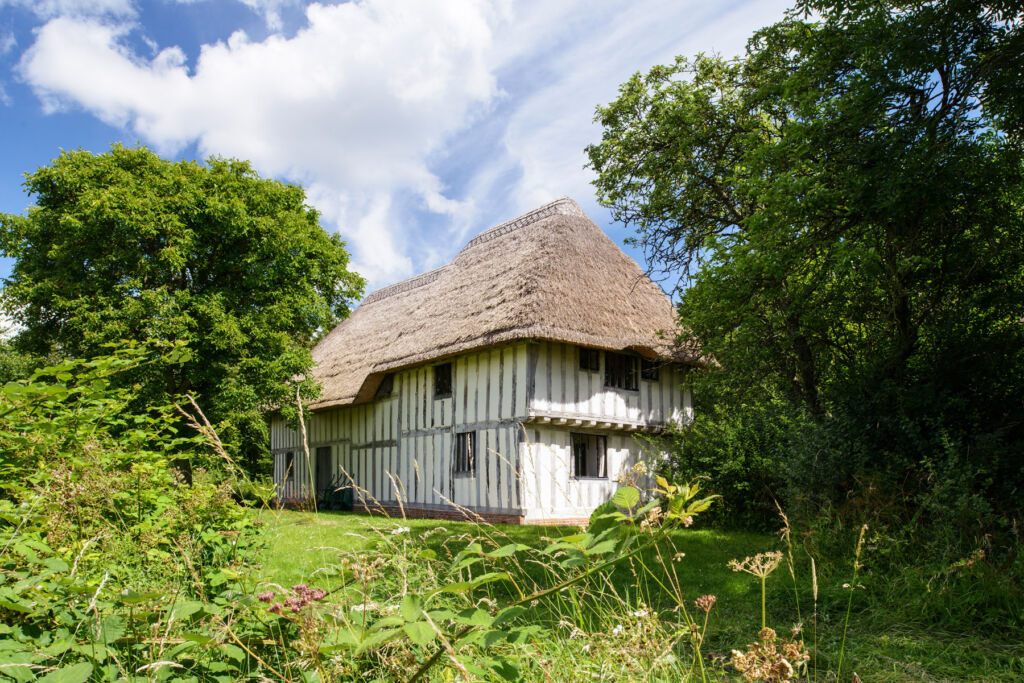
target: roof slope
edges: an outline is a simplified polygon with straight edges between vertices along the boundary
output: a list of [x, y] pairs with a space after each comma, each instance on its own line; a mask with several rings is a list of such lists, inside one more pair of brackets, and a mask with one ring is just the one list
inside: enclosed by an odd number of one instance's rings
[[645, 357], [696, 364], [699, 353], [672, 346], [676, 331], [674, 306], [660, 288], [592, 222], [572, 199], [562, 198], [482, 233], [469, 242], [448, 265], [376, 291], [313, 349], [314, 375], [324, 390], [314, 409], [371, 400], [383, 376], [395, 370], [515, 340], [536, 339], [571, 343], [611, 350], [633, 349]]

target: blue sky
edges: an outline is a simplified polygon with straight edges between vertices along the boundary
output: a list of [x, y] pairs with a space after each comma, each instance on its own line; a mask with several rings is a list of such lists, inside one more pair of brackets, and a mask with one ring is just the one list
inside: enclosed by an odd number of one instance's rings
[[[583, 149], [601, 135], [592, 120], [595, 106], [614, 99], [618, 85], [635, 72], [699, 51], [738, 55], [751, 31], [780, 19], [788, 1], [638, 0], [629, 3], [594, 0], [366, 0], [346, 4], [285, 0], [0, 0], [0, 128], [4, 136], [0, 161], [0, 212], [22, 213], [31, 202], [22, 189], [23, 173], [48, 163], [64, 148], [104, 152], [111, 143], [144, 144], [170, 158], [238, 157], [251, 160], [262, 175], [303, 184], [326, 229], [344, 235], [356, 269], [369, 279], [368, 291], [447, 262], [473, 234], [560, 196], [569, 195], [620, 245], [627, 234], [595, 201]], [[11, 263], [0, 262], [0, 276], [8, 275]]]

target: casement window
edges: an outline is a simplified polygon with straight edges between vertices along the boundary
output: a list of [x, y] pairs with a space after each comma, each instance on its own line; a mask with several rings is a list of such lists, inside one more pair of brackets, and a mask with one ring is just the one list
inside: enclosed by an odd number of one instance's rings
[[634, 391], [638, 390], [637, 377], [637, 365], [635, 357], [617, 353], [605, 352], [605, 386]]
[[640, 364], [640, 375], [642, 380], [657, 382], [659, 379], [660, 362], [646, 359], [641, 359]]
[[387, 374], [381, 381], [380, 385], [379, 385], [375, 394], [375, 399], [387, 398], [391, 396], [393, 392], [393, 386], [394, 378], [393, 374]]
[[434, 366], [433, 370], [434, 374], [434, 399], [452, 397], [452, 368], [451, 363], [442, 364]]
[[294, 468], [294, 453], [290, 451], [285, 453], [284, 460], [284, 476], [285, 480], [293, 479], [295, 475]]
[[577, 479], [586, 478], [598, 478], [607, 479], [607, 443], [605, 435], [598, 435], [571, 433], [572, 453], [572, 476]]
[[600, 369], [600, 350], [582, 347], [578, 347], [579, 355], [579, 366], [580, 370], [592, 372], [598, 372]]
[[476, 436], [476, 432], [466, 432], [456, 434], [453, 472], [457, 475], [474, 476], [475, 472]]

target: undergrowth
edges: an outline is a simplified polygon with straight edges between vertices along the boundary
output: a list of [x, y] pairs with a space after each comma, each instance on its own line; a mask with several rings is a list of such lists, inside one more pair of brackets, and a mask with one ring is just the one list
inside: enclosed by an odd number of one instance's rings
[[[155, 358], [186, 353], [182, 348], [146, 347], [120, 350], [103, 359], [64, 363], [2, 388], [0, 491], [0, 679], [56, 681], [417, 680], [645, 680], [852, 681], [858, 665], [883, 650], [865, 648], [862, 622], [873, 537], [862, 527], [851, 540], [844, 564], [815, 562], [812, 543], [785, 524], [781, 541], [738, 551], [731, 585], [741, 587], [742, 597], [698, 591], [689, 527], [717, 502], [698, 485], [659, 480], [653, 491], [625, 483], [584, 529], [512, 530], [474, 520], [446, 525], [381, 518], [334, 546], [320, 546], [304, 581], [279, 583], [263, 566], [266, 519], [281, 515], [267, 506], [258, 514], [235, 503], [241, 497], [267, 499], [268, 491], [242, 477], [194, 402], [157, 407], [142, 415], [129, 413], [130, 391], [110, 388], [109, 375]], [[997, 662], [995, 681], [1008, 669]]]

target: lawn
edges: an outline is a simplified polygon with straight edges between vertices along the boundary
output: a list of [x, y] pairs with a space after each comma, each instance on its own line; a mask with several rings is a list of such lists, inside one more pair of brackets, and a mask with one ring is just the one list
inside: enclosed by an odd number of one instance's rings
[[[495, 526], [483, 527], [470, 523], [426, 520], [398, 520], [335, 512], [263, 511], [267, 542], [258, 571], [262, 582], [284, 586], [305, 583], [331, 589], [338, 574], [329, 570], [343, 555], [379, 548], [383, 538], [433, 549], [442, 558], [450, 557], [481, 534], [493, 538], [494, 546], [515, 542], [542, 548], [551, 538], [579, 532], [577, 527]], [[1016, 681], [1024, 678], [1024, 647], [1013, 633], [946, 632], [901, 619], [897, 610], [888, 610], [864, 590], [856, 593], [847, 637], [845, 657], [864, 681]], [[705, 652], [724, 654], [753, 642], [760, 625], [760, 589], [756, 578], [729, 570], [728, 561], [783, 547], [777, 535], [688, 529], [673, 534], [672, 564], [688, 602], [706, 593], [717, 596]], [[818, 667], [821, 672], [836, 666], [849, 594], [839, 574], [820, 577], [817, 611]], [[784, 564], [768, 578], [767, 604], [768, 622], [782, 635], [798, 622], [792, 577]], [[805, 639], [812, 644], [814, 603], [809, 570], [797, 557], [797, 584]], [[626, 562], [610, 575], [609, 581], [630, 605], [637, 572]], [[560, 648], [555, 656], [574, 660], [558, 664], [588, 670], [594, 664], [567, 648]], [[537, 662], [550, 661], [552, 650], [538, 645]], [[652, 567], [657, 558], [650, 556], [643, 559]], [[556, 677], [557, 666], [543, 675]], [[637, 604], [657, 610], [665, 606]]]

